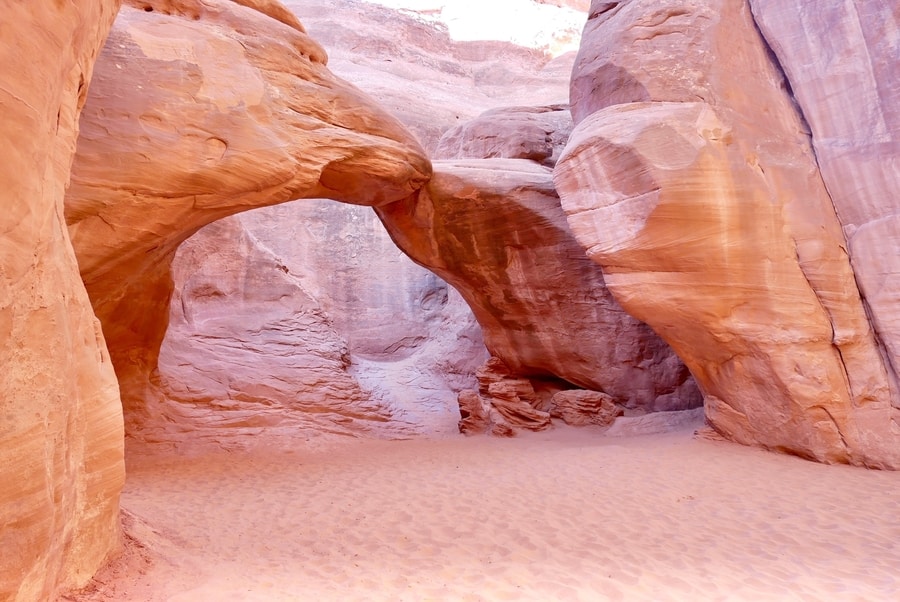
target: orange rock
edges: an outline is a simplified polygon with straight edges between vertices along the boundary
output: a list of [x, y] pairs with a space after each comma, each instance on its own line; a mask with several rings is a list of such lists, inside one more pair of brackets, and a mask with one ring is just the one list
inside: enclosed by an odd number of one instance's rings
[[611, 426], [618, 416], [622, 415], [624, 411], [622, 407], [616, 404], [612, 397], [601, 392], [585, 390], [567, 390], [556, 393], [552, 398], [551, 416], [558, 418], [573, 426], [582, 426], [591, 425], [605, 427]]
[[376, 209], [399, 246], [418, 262], [430, 268], [456, 288], [468, 302], [483, 329], [486, 347], [518, 376], [556, 377], [585, 388], [604, 391], [626, 406], [655, 410], [682, 409], [699, 405], [701, 399], [685, 367], [668, 346], [646, 326], [624, 312], [606, 288], [601, 269], [587, 258], [569, 229], [551, 180], [551, 170], [524, 159], [472, 159], [435, 162], [435, 176], [418, 197]]
[[817, 460], [900, 467], [900, 449], [892, 443], [888, 378], [854, 280], [841, 229], [815, 163], [803, 123], [786, 91], [784, 81], [759, 35], [746, 4], [711, 0], [692, 4], [671, 0], [664, 2], [629, 2], [599, 13], [588, 23], [572, 84], [576, 129], [556, 169], [555, 180], [576, 238], [605, 272], [607, 285], [625, 309], [648, 324], [673, 346], [694, 374], [707, 397], [707, 418], [717, 430], [734, 440], [790, 452]]
[[[865, 428], [875, 446], [900, 446], [900, 366], [900, 309], [900, 199], [895, 191], [900, 190], [900, 87], [896, 84], [900, 39], [896, 34], [898, 14], [897, 3], [891, 0], [872, 0], [835, 3], [798, 2], [790, 9], [783, 4], [769, 0], [750, 0], [756, 21], [786, 74], [805, 121], [811, 131], [816, 160], [844, 232], [854, 274], [874, 330], [883, 348], [884, 366], [890, 378], [892, 411]], [[853, 366], [848, 373], [851, 379], [866, 378], [868, 366]]]
[[53, 600], [61, 588], [83, 586], [119, 543], [118, 498], [124, 479], [122, 417], [115, 377], [100, 327], [90, 308], [63, 221], [63, 197], [76, 142], [78, 118], [95, 59], [119, 6], [115, 0], [74, 0], [70, 2], [4, 2], [0, 41], [0, 144], [5, 151], [0, 172], [0, 440], [0, 600]]
[[328, 72], [325, 53], [275, 1], [235, 3], [224, 0], [130, 1], [122, 10], [97, 65], [96, 76], [81, 121], [82, 130], [65, 212], [82, 274], [96, 313], [101, 319], [120, 382], [127, 420], [147, 413], [144, 403], [157, 395], [152, 379], [165, 330], [172, 287], [170, 264], [177, 245], [203, 225], [242, 210], [304, 197], [325, 197], [358, 204], [379, 205], [408, 196], [430, 176], [430, 164], [418, 144], [402, 126], [357, 89]]

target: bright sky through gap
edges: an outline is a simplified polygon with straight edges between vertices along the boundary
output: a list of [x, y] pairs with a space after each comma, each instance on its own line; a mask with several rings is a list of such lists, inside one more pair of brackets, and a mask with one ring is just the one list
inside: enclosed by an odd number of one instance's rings
[[540, 4], [534, 0], [366, 0], [391, 8], [412, 11], [418, 13], [427, 20], [444, 23], [452, 39], [459, 41], [490, 40], [507, 41], [521, 46], [544, 49], [555, 57], [569, 51], [577, 50], [583, 26], [586, 20], [586, 13], [569, 8], [563, 8], [546, 4]]

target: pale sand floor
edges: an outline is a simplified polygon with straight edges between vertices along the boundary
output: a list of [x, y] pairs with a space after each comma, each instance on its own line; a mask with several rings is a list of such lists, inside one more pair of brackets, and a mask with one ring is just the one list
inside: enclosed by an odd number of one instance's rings
[[215, 455], [193, 458], [131, 458], [123, 508], [131, 515], [129, 531], [141, 544], [131, 544], [125, 557], [101, 575], [95, 590], [75, 600], [219, 601], [622, 600], [827, 600], [900, 600], [900, 474], [821, 465], [727, 443], [694, 439], [691, 432], [628, 438], [608, 438], [563, 426], [552, 431], [505, 440], [485, 437], [406, 441], [354, 441], [329, 450]]

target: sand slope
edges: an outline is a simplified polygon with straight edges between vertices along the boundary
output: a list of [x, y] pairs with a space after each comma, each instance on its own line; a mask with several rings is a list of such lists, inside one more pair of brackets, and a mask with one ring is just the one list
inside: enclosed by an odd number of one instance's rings
[[356, 441], [327, 449], [286, 453], [220, 454], [189, 459], [131, 458], [123, 502], [133, 540], [124, 559], [102, 574], [92, 592], [73, 599], [173, 601], [340, 600], [892, 600], [900, 598], [900, 474], [837, 466], [826, 466], [722, 442], [694, 439], [691, 430], [670, 434], [625, 438], [600, 437], [593, 431], [562, 428], [509, 440], [479, 437], [426, 441]]

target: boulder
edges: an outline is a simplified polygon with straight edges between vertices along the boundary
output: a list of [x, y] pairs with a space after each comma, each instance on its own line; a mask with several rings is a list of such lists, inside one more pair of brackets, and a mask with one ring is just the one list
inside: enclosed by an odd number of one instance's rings
[[450, 129], [443, 136], [433, 154], [433, 159], [503, 158], [529, 159], [550, 167], [555, 164], [571, 132], [572, 122], [567, 106], [561, 105], [539, 107], [508, 107], [489, 110], [474, 119]]

